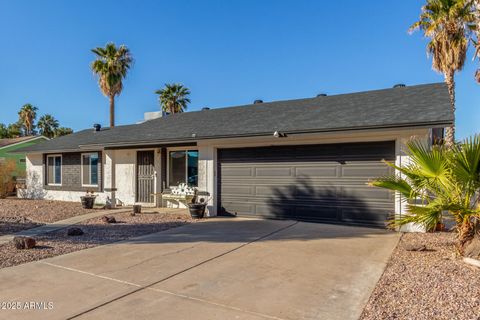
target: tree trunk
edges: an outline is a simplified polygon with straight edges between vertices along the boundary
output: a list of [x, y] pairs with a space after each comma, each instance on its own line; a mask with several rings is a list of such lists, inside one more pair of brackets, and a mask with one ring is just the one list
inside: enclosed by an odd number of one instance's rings
[[450, 71], [445, 74], [445, 81], [447, 85], [450, 98], [451, 107], [453, 116], [453, 121], [451, 126], [446, 128], [445, 141], [445, 145], [449, 148], [451, 148], [455, 143], [455, 112], [456, 108], [455, 107], [455, 90], [454, 71]]
[[470, 227], [470, 231], [467, 236], [462, 245], [460, 252], [463, 256], [475, 259], [480, 259], [480, 228], [479, 223], [473, 222]]
[[110, 95], [109, 97], [110, 107], [110, 126], [112, 129], [115, 125], [115, 108], [114, 95]]

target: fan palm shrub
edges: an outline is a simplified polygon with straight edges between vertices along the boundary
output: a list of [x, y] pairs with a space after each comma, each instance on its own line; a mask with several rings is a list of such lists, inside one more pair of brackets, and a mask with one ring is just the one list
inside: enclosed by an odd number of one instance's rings
[[449, 148], [443, 145], [429, 146], [417, 140], [413, 140], [407, 143], [407, 153], [410, 157], [410, 163], [401, 167], [387, 161], [386, 164], [396, 169], [398, 174], [379, 178], [371, 182], [370, 185], [399, 192], [406, 200], [407, 206], [407, 215], [398, 215], [390, 222], [395, 226], [400, 226], [409, 223], [416, 223], [422, 225], [428, 230], [435, 230], [436, 226], [445, 218], [454, 219], [458, 240], [457, 245], [459, 252], [463, 255], [466, 247], [475, 239], [480, 239], [480, 205], [479, 201], [480, 193], [480, 134], [467, 139], [460, 143]]

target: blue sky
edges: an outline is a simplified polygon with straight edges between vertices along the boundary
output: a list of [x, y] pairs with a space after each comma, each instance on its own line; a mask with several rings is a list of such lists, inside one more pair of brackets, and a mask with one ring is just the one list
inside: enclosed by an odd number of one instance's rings
[[[124, 84], [124, 91], [117, 99], [116, 112], [117, 124], [128, 124], [142, 119], [143, 112], [159, 110], [158, 101], [154, 91], [168, 82], [181, 82], [192, 90], [190, 110], [246, 104], [256, 99], [267, 101], [310, 97], [320, 93], [335, 94], [391, 87], [395, 83], [417, 84], [443, 81], [443, 77], [433, 71], [425, 52], [426, 41], [419, 32], [409, 36], [407, 29], [418, 17], [423, 1], [388, 1], [382, 0], [360, 1], [282, 1], [278, 0], [180, 1], [42, 1], [0, 0], [0, 123], [16, 122], [18, 109], [25, 103], [32, 103], [40, 109], [40, 114], [51, 113], [64, 125], [78, 130], [89, 127], [95, 122], [108, 125], [108, 101], [100, 92], [89, 66], [94, 57], [90, 49], [110, 41], [128, 45], [136, 61]], [[457, 137], [462, 138], [479, 131], [480, 115], [480, 86], [473, 81], [473, 74], [479, 63], [470, 61], [474, 52], [470, 52], [465, 69], [457, 75]]]

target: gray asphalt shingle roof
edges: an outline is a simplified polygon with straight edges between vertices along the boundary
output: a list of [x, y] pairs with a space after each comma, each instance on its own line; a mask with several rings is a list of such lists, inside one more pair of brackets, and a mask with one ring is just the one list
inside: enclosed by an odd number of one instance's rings
[[22, 150], [28, 152], [44, 152], [74, 150], [91, 147], [160, 143], [179, 141], [194, 141], [203, 139], [228, 137], [270, 135], [276, 130], [287, 133], [348, 130], [356, 129], [435, 125], [449, 125], [453, 120], [447, 87], [444, 83], [429, 84], [311, 98], [294, 100], [270, 102], [242, 106], [222, 108], [176, 114], [138, 124], [104, 128], [99, 132], [89, 129], [84, 130], [29, 147]]

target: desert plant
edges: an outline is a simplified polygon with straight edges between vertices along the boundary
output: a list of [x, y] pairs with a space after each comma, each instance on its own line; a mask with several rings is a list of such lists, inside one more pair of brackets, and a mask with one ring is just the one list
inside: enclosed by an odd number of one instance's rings
[[54, 137], [56, 131], [59, 127], [59, 122], [53, 116], [49, 114], [44, 114], [46, 115], [41, 116], [38, 121], [37, 126], [41, 135], [51, 138]]
[[25, 129], [25, 134], [26, 136], [31, 135], [33, 134], [34, 124], [35, 118], [36, 120], [38, 108], [28, 103], [23, 106], [22, 107], [18, 113], [19, 117], [19, 120]]
[[165, 88], [161, 89], [154, 92], [159, 95], [159, 100], [162, 110], [171, 114], [184, 112], [191, 100], [187, 97], [191, 94], [190, 93], [189, 89], [180, 84], [165, 84]]
[[98, 47], [91, 50], [96, 56], [96, 60], [92, 62], [91, 67], [92, 71], [99, 77], [99, 85], [103, 94], [109, 98], [110, 108], [110, 127], [114, 127], [115, 123], [115, 96], [119, 95], [123, 88], [122, 80], [126, 77], [128, 70], [132, 67], [133, 59], [127, 46], [122, 45], [117, 48], [114, 43], [107, 43], [104, 48]]
[[[427, 51], [432, 57], [432, 65], [433, 69], [443, 74], [449, 91], [451, 106], [453, 114], [455, 114], [455, 81], [454, 77], [456, 72], [462, 70], [465, 63], [466, 55], [472, 31], [475, 27], [476, 18], [475, 11], [472, 0], [427, 0], [426, 4], [422, 7], [422, 12], [419, 20], [410, 27], [409, 31], [412, 32], [418, 29], [422, 30], [425, 36], [431, 39], [427, 46]], [[450, 148], [455, 142], [455, 121], [451, 126], [447, 128], [445, 142]]]
[[396, 191], [402, 194], [407, 201], [407, 214], [393, 219], [392, 223], [397, 226], [409, 223], [415, 223], [423, 225], [427, 230], [434, 230], [437, 224], [442, 221], [444, 215], [453, 219], [456, 225], [459, 252], [463, 254], [466, 246], [475, 238], [480, 238], [480, 206], [479, 202], [480, 192], [480, 135], [476, 135], [451, 148], [444, 146], [429, 146], [417, 140], [413, 140], [406, 144], [411, 161], [409, 164], [400, 167], [387, 161], [386, 164], [396, 169], [400, 173], [370, 181], [370, 185]]
[[71, 134], [74, 131], [70, 128], [66, 127], [60, 127], [56, 129], [55, 128], [54, 134], [54, 138], [59, 137]]
[[14, 190], [15, 184], [15, 176], [17, 169], [16, 162], [11, 159], [0, 163], [0, 199], [4, 198], [10, 194]]

